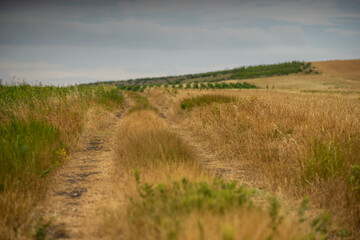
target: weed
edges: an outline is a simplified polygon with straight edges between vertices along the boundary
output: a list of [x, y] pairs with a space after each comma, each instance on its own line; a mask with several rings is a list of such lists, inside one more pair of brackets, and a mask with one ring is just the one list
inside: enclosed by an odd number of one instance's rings
[[272, 234], [275, 234], [277, 230], [277, 227], [280, 225], [283, 220], [283, 216], [280, 216], [279, 212], [280, 208], [280, 202], [274, 197], [270, 199], [269, 204], [269, 215], [271, 219], [270, 226], [273, 232]]
[[51, 220], [44, 223], [42, 217], [39, 221], [38, 226], [36, 226], [36, 233], [34, 235], [34, 239], [37, 240], [45, 240], [47, 235], [47, 230], [50, 228], [51, 224]]
[[334, 142], [332, 142], [325, 144], [316, 139], [315, 138], [313, 149], [313, 156], [308, 159], [304, 160], [306, 167], [306, 173], [305, 171], [307, 181], [314, 180], [316, 176], [323, 178], [331, 177], [338, 172], [342, 167], [344, 163], [343, 153], [342, 155], [341, 147]]
[[[242, 186], [238, 187], [236, 183], [215, 179], [209, 182], [192, 182], [185, 178], [180, 181], [175, 181], [170, 184], [159, 184], [153, 185], [146, 182], [142, 183], [138, 181], [138, 193], [140, 198], [133, 199], [128, 209], [129, 219], [131, 219], [130, 224], [134, 230], [141, 226], [146, 226], [152, 229], [148, 231], [156, 235], [152, 237], [159, 239], [164, 231], [168, 239], [176, 239], [181, 231], [181, 222], [191, 214], [195, 212], [204, 214], [210, 212], [215, 215], [228, 213], [235, 210], [244, 208], [251, 209], [253, 205], [251, 201], [254, 191], [247, 189]], [[234, 239], [234, 227], [227, 225], [222, 225], [221, 230], [224, 239]], [[198, 227], [200, 231], [200, 238], [204, 238], [204, 233], [203, 224], [199, 218], [198, 223]], [[137, 174], [135, 179], [139, 179]]]

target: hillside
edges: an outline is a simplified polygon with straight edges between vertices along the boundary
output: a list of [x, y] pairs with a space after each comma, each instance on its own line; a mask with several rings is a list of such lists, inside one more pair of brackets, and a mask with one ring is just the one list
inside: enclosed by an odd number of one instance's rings
[[259, 78], [263, 77], [282, 76], [286, 76], [290, 74], [295, 74], [302, 73], [304, 74], [315, 73], [312, 68], [310, 63], [306, 63], [301, 61], [293, 61], [291, 62], [287, 62], [272, 64], [248, 66], [243, 66], [236, 68], [231, 69], [207, 72], [203, 73], [189, 74], [174, 76], [153, 77], [125, 80], [100, 82], [88, 84], [89, 85], [105, 84], [122, 85], [149, 85], [172, 84], [185, 84], [190, 83], [213, 82], [217, 82], [229, 80], [238, 80]]
[[326, 75], [328, 75], [341, 78], [355, 80], [360, 80], [360, 59], [357, 59], [353, 60], [342, 60], [328, 61], [312, 62], [312, 65], [321, 72]]

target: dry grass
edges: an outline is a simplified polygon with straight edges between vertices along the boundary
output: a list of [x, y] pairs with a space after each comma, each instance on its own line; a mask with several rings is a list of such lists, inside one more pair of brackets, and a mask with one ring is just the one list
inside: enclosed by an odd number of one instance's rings
[[343, 227], [350, 228], [357, 237], [359, 233], [358, 226], [360, 213], [359, 170], [360, 114], [359, 99], [336, 96], [279, 92], [262, 90], [252, 91], [230, 91], [221, 93], [239, 97], [236, 102], [224, 104], [214, 104], [197, 108], [190, 113], [181, 112], [179, 107], [181, 100], [200, 93], [190, 92], [182, 92], [176, 97], [153, 93], [149, 93], [155, 102], [163, 98], [167, 98], [169, 118], [181, 124], [195, 135], [206, 145], [206, 149], [214, 154], [225, 163], [230, 163], [233, 167], [251, 176], [238, 176], [247, 180], [251, 179], [255, 186], [263, 187], [291, 199], [299, 199], [306, 194], [310, 195], [311, 203], [315, 208], [330, 211], [333, 220]]
[[285, 213], [281, 208], [278, 201], [272, 198], [265, 200], [270, 196], [255, 189], [240, 186], [234, 183], [220, 180], [213, 180], [213, 176], [201, 169], [192, 148], [170, 129], [168, 125], [154, 110], [143, 110], [132, 113], [121, 120], [120, 129], [116, 146], [119, 177], [116, 181], [120, 183], [127, 197], [122, 208], [105, 214], [105, 223], [99, 231], [103, 237], [114, 239], [245, 239], [265, 239], [269, 236], [273, 239], [297, 239], [305, 236], [311, 232], [316, 236], [322, 235], [306, 227], [299, 233], [299, 214]]

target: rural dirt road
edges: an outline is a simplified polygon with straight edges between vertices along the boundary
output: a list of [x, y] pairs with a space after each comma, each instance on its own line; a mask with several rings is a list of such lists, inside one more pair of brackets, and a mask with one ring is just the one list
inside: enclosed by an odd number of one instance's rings
[[119, 186], [115, 185], [114, 177], [116, 174], [114, 164], [114, 143], [119, 122], [127, 110], [122, 111], [107, 117], [105, 125], [101, 129], [95, 130], [86, 130], [79, 139], [78, 150], [71, 154], [70, 158], [64, 164], [57, 168], [51, 177], [50, 189], [47, 197], [45, 203], [40, 205], [39, 214], [43, 216], [45, 220], [51, 219], [51, 226], [45, 230], [46, 236], [52, 239], [100, 239], [98, 228], [103, 220], [102, 215], [102, 211], [118, 207], [122, 202], [123, 196]]

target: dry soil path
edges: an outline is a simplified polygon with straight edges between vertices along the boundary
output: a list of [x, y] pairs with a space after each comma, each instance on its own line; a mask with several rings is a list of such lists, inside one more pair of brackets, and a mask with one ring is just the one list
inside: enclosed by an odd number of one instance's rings
[[122, 202], [123, 197], [121, 190], [114, 180], [115, 173], [114, 150], [114, 144], [118, 125], [126, 111], [125, 109], [111, 116], [111, 119], [107, 119], [107, 124], [101, 130], [91, 131], [85, 131], [80, 137], [78, 150], [71, 154], [70, 158], [62, 166], [58, 167], [50, 178], [50, 190], [44, 204], [40, 207], [39, 212], [46, 220], [51, 219], [51, 225], [46, 231], [47, 237], [51, 239], [100, 239], [101, 237], [98, 230], [102, 223], [102, 211], [117, 208]]

